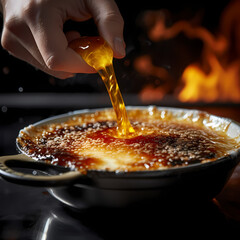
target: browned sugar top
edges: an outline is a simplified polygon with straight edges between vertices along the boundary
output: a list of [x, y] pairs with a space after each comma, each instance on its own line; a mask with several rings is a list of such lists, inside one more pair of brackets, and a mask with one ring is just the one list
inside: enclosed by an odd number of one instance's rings
[[[215, 160], [220, 157], [225, 156], [228, 152], [236, 147], [236, 142], [228, 137], [223, 131], [220, 133], [206, 128], [199, 122], [192, 123], [188, 120], [176, 121], [168, 116], [160, 118], [156, 113], [148, 115], [142, 111], [133, 111], [129, 112], [129, 117], [136, 134], [129, 138], [116, 138], [116, 123], [114, 120], [114, 116], [110, 110], [109, 112], [91, 114], [75, 117], [66, 122], [58, 124], [53, 124], [41, 127], [32, 127], [28, 130], [29, 134], [23, 131], [18, 139], [19, 143], [27, 154], [38, 159], [46, 159], [52, 163], [77, 169], [84, 172], [89, 169], [100, 169], [112, 171], [122, 171], [155, 170], [181, 166], [197, 163], [202, 163]], [[199, 119], [205, 117], [199, 115]]]

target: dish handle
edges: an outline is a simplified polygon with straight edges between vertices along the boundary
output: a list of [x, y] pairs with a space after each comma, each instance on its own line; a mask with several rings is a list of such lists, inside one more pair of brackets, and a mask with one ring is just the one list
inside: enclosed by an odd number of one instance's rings
[[23, 154], [19, 154], [15, 155], [4, 156], [0, 157], [0, 173], [1, 177], [7, 180], [7, 181], [23, 185], [35, 186], [44, 187], [64, 186], [75, 183], [79, 178], [83, 176], [79, 171], [75, 171], [61, 166], [57, 166], [40, 161], [36, 161], [29, 157]]

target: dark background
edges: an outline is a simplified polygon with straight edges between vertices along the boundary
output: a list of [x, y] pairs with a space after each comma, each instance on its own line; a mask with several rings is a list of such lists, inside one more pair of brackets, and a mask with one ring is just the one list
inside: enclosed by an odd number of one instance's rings
[[[172, 73], [176, 75], [176, 79], [180, 75], [186, 64], [197, 59], [201, 50], [201, 43], [197, 40], [190, 40], [181, 35], [170, 41], [156, 44], [150, 42], [145, 33], [141, 25], [141, 14], [146, 10], [151, 10], [168, 9], [171, 14], [171, 21], [174, 22], [178, 20], [190, 20], [197, 16], [200, 16], [201, 24], [213, 32], [217, 31], [219, 22], [220, 13], [229, 1], [211, 2], [213, 1], [193, 1], [189, 2], [183, 1], [131, 1], [129, 6], [129, 1], [122, 1], [118, 0], [117, 3], [123, 16], [125, 23], [124, 35], [127, 47], [127, 55], [125, 59], [119, 60], [115, 60], [115, 68], [120, 86], [123, 92], [132, 93], [138, 93], [146, 82], [151, 80], [139, 75], [132, 67], [131, 63], [134, 58], [140, 54], [153, 51], [157, 51], [159, 55], [158, 64], [171, 68]], [[76, 77], [63, 81], [50, 76], [36, 69], [30, 65], [15, 58], [1, 48], [0, 51], [1, 60], [0, 67], [0, 93], [15, 93], [38, 92], [86, 92], [90, 93], [97, 92], [104, 92], [105, 88], [97, 74], [85, 75], [87, 74], [78, 74]], [[64, 31], [79, 29], [80, 35], [98, 35], [97, 30], [92, 19], [83, 23], [79, 23], [68, 21], [64, 27]], [[2, 20], [0, 28], [2, 29]]]

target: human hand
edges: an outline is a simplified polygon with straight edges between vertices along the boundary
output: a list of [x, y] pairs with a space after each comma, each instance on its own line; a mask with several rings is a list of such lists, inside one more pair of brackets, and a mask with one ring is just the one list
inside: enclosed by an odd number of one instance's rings
[[65, 34], [63, 31], [63, 23], [70, 19], [76, 21], [84, 21], [93, 18], [97, 26], [100, 35], [109, 43], [112, 48], [114, 53], [114, 57], [121, 58], [125, 56], [125, 46], [123, 38], [123, 27], [124, 23], [122, 17], [114, 0], [31, 0], [23, 0], [19, 1], [13, 0], [0, 0], [2, 6], [4, 23], [1, 41], [3, 47], [11, 54], [20, 59], [25, 61], [47, 73], [62, 79], [70, 77], [75, 73], [90, 73], [96, 71], [86, 64], [83, 59], [70, 48], [68, 46], [69, 42], [80, 36], [79, 32], [69, 32]]

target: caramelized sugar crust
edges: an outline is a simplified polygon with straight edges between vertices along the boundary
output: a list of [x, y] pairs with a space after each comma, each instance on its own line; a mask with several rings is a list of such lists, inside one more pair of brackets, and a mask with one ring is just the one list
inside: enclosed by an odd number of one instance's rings
[[116, 124], [114, 112], [109, 110], [75, 116], [65, 122], [36, 127], [32, 126], [28, 127], [21, 131], [17, 140], [23, 151], [28, 155], [34, 158], [49, 161], [50, 163], [72, 168], [80, 171], [84, 173], [88, 170], [131, 171], [156, 170], [184, 166], [196, 163], [203, 163], [215, 160], [228, 154], [228, 152], [237, 148], [236, 142], [227, 136], [224, 125], [222, 131], [217, 131], [205, 127], [204, 122], [209, 121], [209, 115], [201, 113], [196, 116], [186, 116], [178, 119], [166, 110], [162, 111], [152, 108], [147, 110], [129, 110], [128, 115], [135, 132], [130, 135], [126, 138], [118, 138], [116, 132]]

